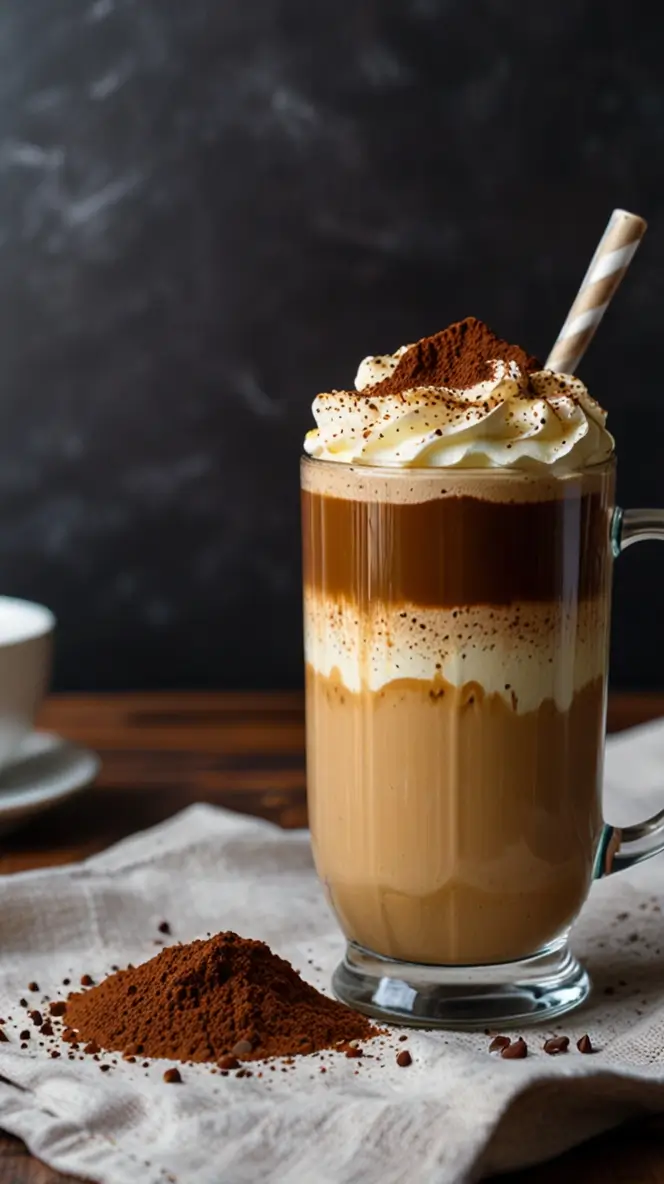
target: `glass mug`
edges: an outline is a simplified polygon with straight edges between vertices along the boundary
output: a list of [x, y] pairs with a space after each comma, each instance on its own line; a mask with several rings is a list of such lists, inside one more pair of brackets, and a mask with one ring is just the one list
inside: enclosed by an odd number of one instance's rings
[[614, 507], [615, 461], [558, 477], [510, 470], [408, 469], [360, 466], [303, 458], [302, 483], [308, 802], [315, 865], [348, 944], [332, 983], [338, 997], [357, 1010], [394, 1022], [467, 1027], [550, 1018], [580, 1004], [589, 992], [588, 975], [568, 948], [568, 934], [594, 879], [664, 850], [664, 811], [642, 824], [619, 831], [603, 822], [601, 802], [613, 558], [635, 540], [664, 537], [664, 510], [622, 511]]

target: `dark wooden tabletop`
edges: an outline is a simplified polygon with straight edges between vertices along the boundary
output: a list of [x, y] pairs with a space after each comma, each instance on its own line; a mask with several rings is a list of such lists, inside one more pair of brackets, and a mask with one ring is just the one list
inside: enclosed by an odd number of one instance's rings
[[[1, 841], [0, 872], [7, 873], [85, 858], [135, 831], [153, 825], [194, 802], [205, 801], [270, 819], [287, 828], [306, 824], [302, 696], [297, 693], [166, 693], [51, 697], [41, 714], [40, 724], [100, 753], [104, 766], [95, 786], [83, 795], [65, 803]], [[664, 1120], [652, 1119], [623, 1127], [599, 1141], [591, 1142], [544, 1166], [500, 1178], [508, 1184], [603, 1184], [608, 1180], [628, 1184], [664, 1184]], [[19, 1140], [0, 1134], [0, 1184], [54, 1184], [73, 1179], [53, 1172], [28, 1154]], [[618, 730], [664, 714], [664, 696], [613, 696], [609, 712], [609, 729]]]

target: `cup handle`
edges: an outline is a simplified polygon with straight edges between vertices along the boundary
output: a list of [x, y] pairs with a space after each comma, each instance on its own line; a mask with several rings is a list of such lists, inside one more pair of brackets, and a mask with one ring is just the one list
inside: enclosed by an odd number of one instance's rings
[[[664, 809], [645, 821], [628, 827], [618, 828], [605, 823], [598, 848], [594, 868], [594, 877], [598, 878], [622, 870], [651, 857], [664, 850]], [[664, 510], [649, 509], [622, 510], [617, 507], [613, 516], [611, 529], [611, 545], [614, 557], [618, 557], [625, 549], [634, 543], [647, 540], [664, 540]]]

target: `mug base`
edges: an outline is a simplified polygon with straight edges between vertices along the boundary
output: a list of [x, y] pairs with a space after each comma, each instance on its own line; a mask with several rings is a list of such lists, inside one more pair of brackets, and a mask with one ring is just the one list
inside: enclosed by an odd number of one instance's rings
[[578, 1007], [588, 996], [591, 984], [587, 973], [571, 952], [564, 937], [535, 955], [520, 961], [484, 966], [436, 966], [403, 962], [385, 958], [350, 942], [343, 960], [334, 973], [331, 985], [338, 999], [352, 1008], [380, 1021], [426, 1028], [468, 1029], [504, 1027], [545, 1022]]

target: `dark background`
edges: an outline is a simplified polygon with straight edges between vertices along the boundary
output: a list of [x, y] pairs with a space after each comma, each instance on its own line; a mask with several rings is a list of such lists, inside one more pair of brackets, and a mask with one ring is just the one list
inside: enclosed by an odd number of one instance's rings
[[[649, 233], [580, 373], [606, 407], [620, 448], [620, 496], [630, 504], [664, 504], [662, 342], [664, 307], [664, 87], [659, 9], [650, 3], [593, 0], [1, 0], [0, 25], [0, 590], [49, 602], [59, 617], [58, 685], [71, 688], [298, 685], [301, 677], [297, 463], [315, 392], [351, 383], [361, 356], [393, 348], [471, 313], [545, 357], [612, 208], [620, 204], [650, 219]], [[613, 661], [614, 686], [662, 687], [664, 556], [649, 544], [619, 563]]]

